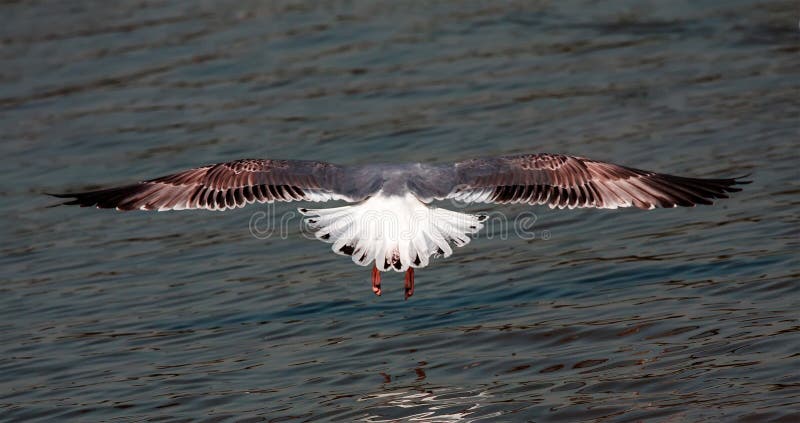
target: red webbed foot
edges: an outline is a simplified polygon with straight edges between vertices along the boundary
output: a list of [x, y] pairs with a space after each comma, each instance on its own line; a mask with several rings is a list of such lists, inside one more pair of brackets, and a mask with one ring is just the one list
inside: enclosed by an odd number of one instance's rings
[[378, 296], [380, 296], [382, 291], [381, 290], [381, 278], [379, 269], [375, 266], [374, 266], [372, 270], [372, 289], [374, 293]]
[[406, 270], [405, 277], [405, 300], [412, 296], [414, 292], [414, 270], [411, 266]]

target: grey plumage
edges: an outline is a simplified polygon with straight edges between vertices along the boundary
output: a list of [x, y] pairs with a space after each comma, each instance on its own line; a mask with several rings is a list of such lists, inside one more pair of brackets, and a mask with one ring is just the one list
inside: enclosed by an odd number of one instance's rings
[[379, 192], [385, 195], [402, 195], [408, 191], [427, 204], [434, 200], [453, 199], [466, 202], [546, 204], [560, 208], [588, 207], [601, 208], [636, 207], [644, 209], [709, 204], [716, 198], [727, 198], [727, 193], [741, 191], [734, 186], [748, 182], [737, 178], [717, 179], [687, 178], [636, 169], [579, 157], [554, 154], [530, 154], [475, 159], [446, 164], [373, 164], [344, 166], [318, 161], [247, 159], [205, 166], [129, 185], [102, 190], [54, 195], [58, 197], [73, 199], [63, 204], [127, 210], [167, 210], [194, 209], [223, 210], [244, 206], [253, 202], [342, 200], [350, 202], [360, 202]]
[[373, 293], [381, 294], [380, 271], [405, 271], [405, 298], [414, 293], [414, 269], [426, 267], [431, 257], [452, 255], [453, 248], [468, 244], [471, 235], [481, 230], [486, 216], [454, 211], [430, 205], [431, 201], [449, 199], [463, 202], [544, 204], [560, 208], [590, 207], [611, 209], [633, 206], [644, 209], [705, 204], [739, 190], [736, 186], [747, 182], [736, 178], [722, 179], [686, 178], [636, 169], [573, 156], [546, 154], [533, 154], [475, 159], [446, 164], [372, 164], [345, 166], [315, 161], [246, 159], [201, 167], [125, 186], [94, 191], [55, 195], [71, 199], [63, 204], [127, 210], [171, 210], [192, 209], [223, 210], [244, 206], [253, 202], [342, 200], [357, 204], [325, 209], [298, 208], [319, 240], [329, 243], [335, 253], [351, 256], [354, 263], [362, 266], [373, 265]]

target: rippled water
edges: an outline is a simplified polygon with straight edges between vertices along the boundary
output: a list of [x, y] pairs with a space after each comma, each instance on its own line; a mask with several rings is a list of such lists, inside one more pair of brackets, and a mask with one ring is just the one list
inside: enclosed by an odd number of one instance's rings
[[[0, 323], [0, 416], [5, 420], [57, 419], [98, 420], [259, 417], [276, 420], [537, 421], [796, 421], [800, 418], [799, 165], [800, 62], [796, 4], [790, 1], [670, 2], [324, 2], [26, 1], [0, 4], [0, 129], [2, 228]], [[157, 176], [187, 167], [243, 157], [324, 159], [346, 164], [376, 161], [449, 161], [476, 156], [540, 151], [570, 153], [678, 174], [718, 177], [754, 174], [745, 191], [712, 207], [651, 211], [555, 211], [536, 207], [538, 238], [527, 241], [492, 231], [418, 273], [416, 295], [403, 302], [402, 274], [386, 274], [382, 298], [371, 294], [368, 270], [330, 252], [329, 245], [304, 239], [294, 227], [288, 237], [252, 238], [247, 226], [256, 207], [231, 212], [131, 213], [59, 207], [41, 193], [88, 189]], [[485, 207], [515, 216], [528, 208]]]

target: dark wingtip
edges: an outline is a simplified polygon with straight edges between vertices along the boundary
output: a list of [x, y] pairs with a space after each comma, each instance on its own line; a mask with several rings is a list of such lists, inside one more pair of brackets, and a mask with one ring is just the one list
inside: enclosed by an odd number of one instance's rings
[[742, 191], [742, 188], [738, 188], [734, 186], [741, 185], [745, 185], [750, 184], [754, 181], [747, 179], [749, 180], [743, 179], [748, 177], [752, 174], [750, 173], [744, 175], [735, 177], [727, 180], [728, 185], [724, 188], [726, 192], [738, 192]]
[[65, 193], [45, 193], [48, 195], [58, 198], [68, 199], [60, 205], [64, 205], [86, 207], [96, 207], [106, 209], [116, 208], [120, 210], [126, 210], [130, 209], [128, 200], [139, 192], [141, 188], [140, 184], [124, 186], [105, 189], [81, 192]]
[[748, 178], [753, 175], [751, 174], [753, 173], [747, 173], [747, 174], [740, 176], [739, 176], [732, 178], [734, 186], [735, 185], [744, 185], [752, 183], [754, 181], [745, 179], [743, 178]]
[[51, 193], [44, 193], [46, 195], [58, 198], [66, 199], [70, 199], [70, 201], [61, 202], [61, 203], [53, 205], [49, 207], [54, 207], [64, 205], [77, 205], [83, 207], [91, 206], [80, 199], [86, 193], [65, 193], [61, 194]]
[[[44, 193], [43, 194], [45, 195], [58, 198], [70, 198], [70, 197], [64, 194]], [[45, 208], [53, 208], [58, 207], [64, 205], [64, 201], [59, 203], [53, 204], [45, 206]]]
[[73, 199], [73, 200], [50, 205], [46, 206], [46, 208], [53, 208], [65, 205], [75, 205], [79, 204], [75, 198], [78, 196], [72, 194], [60, 193], [62, 194], [56, 193], [42, 193], [45, 195], [57, 198], [68, 199]]
[[63, 193], [64, 194], [50, 193], [44, 193], [42, 194], [58, 198], [73, 198], [77, 196], [73, 194], [69, 194]]

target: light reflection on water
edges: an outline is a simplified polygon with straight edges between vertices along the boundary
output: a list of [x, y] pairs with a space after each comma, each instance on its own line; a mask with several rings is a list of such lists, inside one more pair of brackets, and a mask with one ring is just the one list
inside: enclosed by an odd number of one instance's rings
[[[474, 421], [479, 418], [489, 420], [494, 417], [499, 417], [503, 414], [499, 411], [486, 414], [482, 413], [483, 409], [491, 400], [491, 395], [487, 392], [474, 392], [442, 389], [436, 392], [422, 390], [414, 391], [400, 391], [379, 393], [365, 396], [362, 400], [375, 400], [372, 405], [388, 415], [396, 415], [397, 417], [383, 417], [379, 415], [369, 415], [363, 418], [362, 421], [375, 423], [395, 421], [399, 419], [416, 422], [453, 422]], [[474, 415], [479, 413], [479, 417]]]

